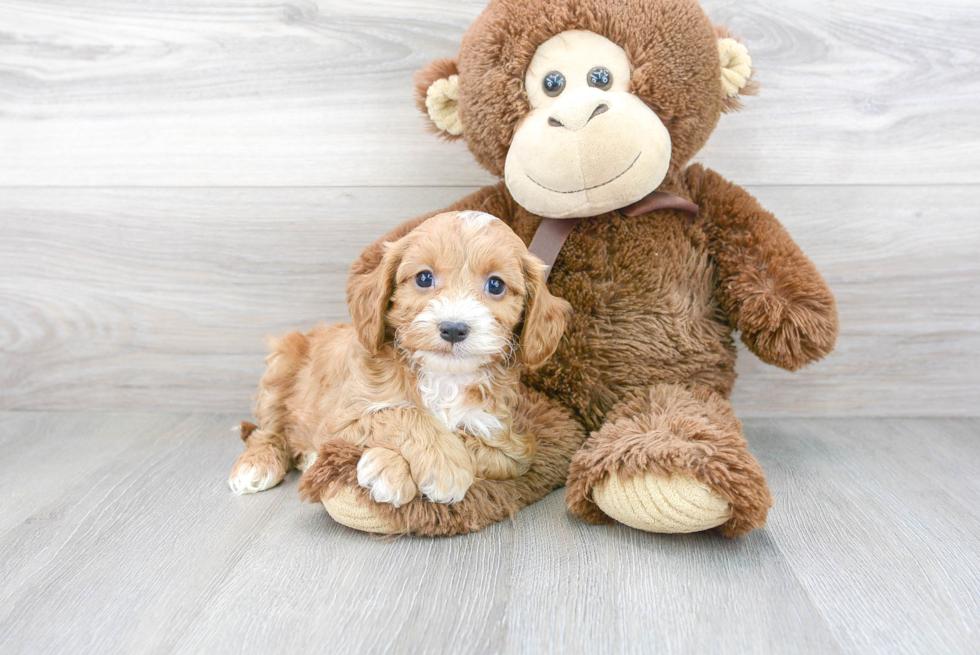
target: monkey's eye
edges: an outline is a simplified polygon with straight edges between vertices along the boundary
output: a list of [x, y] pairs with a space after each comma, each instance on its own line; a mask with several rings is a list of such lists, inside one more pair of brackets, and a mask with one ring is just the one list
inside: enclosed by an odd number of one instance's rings
[[433, 274], [429, 271], [422, 271], [417, 273], [415, 277], [415, 281], [418, 287], [423, 288], [427, 288], [432, 287], [434, 283], [434, 279]]
[[556, 97], [562, 92], [565, 87], [566, 83], [564, 75], [558, 71], [552, 71], [546, 75], [543, 81], [543, 89], [546, 95], [552, 97]]
[[499, 296], [503, 294], [506, 288], [505, 283], [499, 277], [493, 276], [488, 279], [486, 286], [487, 292], [494, 296]]
[[588, 85], [603, 90], [608, 90], [612, 83], [612, 74], [606, 67], [594, 67], [588, 74]]

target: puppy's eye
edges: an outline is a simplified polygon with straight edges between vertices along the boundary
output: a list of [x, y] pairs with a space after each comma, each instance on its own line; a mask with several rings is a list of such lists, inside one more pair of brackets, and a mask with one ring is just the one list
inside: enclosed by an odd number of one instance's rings
[[506, 288], [505, 283], [499, 278], [494, 276], [489, 278], [486, 285], [487, 292], [495, 296], [500, 296], [505, 292]]
[[415, 281], [418, 287], [423, 288], [427, 288], [432, 287], [434, 283], [434, 279], [433, 274], [429, 271], [422, 271], [417, 273], [415, 277]]
[[612, 74], [606, 67], [594, 67], [588, 74], [588, 85], [603, 90], [607, 90], [611, 87], [612, 81]]
[[543, 89], [546, 95], [553, 97], [559, 96], [565, 87], [566, 81], [564, 75], [558, 71], [552, 71], [546, 75], [543, 81]]

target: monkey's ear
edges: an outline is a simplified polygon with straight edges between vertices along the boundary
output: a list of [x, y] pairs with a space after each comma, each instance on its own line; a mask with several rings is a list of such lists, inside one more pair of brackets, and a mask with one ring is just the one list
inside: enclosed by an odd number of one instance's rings
[[758, 86], [751, 80], [752, 74], [752, 61], [747, 48], [732, 37], [726, 27], [716, 28], [719, 37], [718, 46], [721, 68], [721, 90], [723, 98], [723, 112], [728, 113], [738, 110], [741, 106], [740, 97], [747, 95], [754, 95], [757, 91]]
[[457, 63], [453, 59], [439, 59], [432, 62], [415, 76], [416, 101], [420, 110], [429, 117], [431, 130], [448, 140], [460, 139], [463, 133], [463, 126], [459, 114], [459, 91]]

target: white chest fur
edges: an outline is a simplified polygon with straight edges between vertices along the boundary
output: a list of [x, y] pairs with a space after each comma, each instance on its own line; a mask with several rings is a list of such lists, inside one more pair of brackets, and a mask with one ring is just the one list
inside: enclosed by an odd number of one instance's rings
[[493, 433], [503, 428], [501, 421], [485, 409], [482, 405], [474, 404], [467, 391], [486, 382], [486, 374], [482, 371], [455, 374], [424, 371], [419, 378], [419, 390], [424, 406], [430, 411], [451, 430], [460, 430], [485, 440], [489, 439]]

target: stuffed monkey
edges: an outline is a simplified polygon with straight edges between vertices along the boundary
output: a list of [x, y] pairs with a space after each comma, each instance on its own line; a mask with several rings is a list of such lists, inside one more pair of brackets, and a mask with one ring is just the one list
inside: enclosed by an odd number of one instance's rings
[[[724, 29], [715, 27], [695, 0], [492, 0], [465, 34], [457, 59], [435, 61], [417, 76], [418, 103], [436, 132], [448, 140], [463, 139], [478, 162], [502, 181], [431, 214], [452, 210], [480, 210], [502, 218], [551, 266], [549, 289], [574, 307], [572, 319], [558, 351], [545, 366], [527, 375], [543, 433], [568, 432], [546, 440], [551, 459], [516, 480], [477, 484], [459, 506], [440, 506], [421, 500], [399, 509], [373, 504], [349, 473], [359, 454], [342, 447], [324, 453], [302, 482], [304, 493], [345, 524], [378, 532], [456, 533], [484, 527], [561, 485], [569, 457], [566, 503], [574, 515], [592, 523], [617, 521], [649, 532], [670, 533], [718, 529], [729, 537], [763, 526], [772, 501], [762, 470], [750, 452], [728, 399], [735, 379], [734, 331], [762, 361], [793, 371], [830, 353], [839, 328], [835, 300], [824, 280], [776, 218], [743, 189], [690, 159], [704, 146], [722, 114], [739, 108], [740, 97], [753, 91], [749, 52]], [[366, 249], [351, 269], [350, 287], [379, 263], [383, 243], [397, 239], [429, 216], [406, 221]], [[544, 411], [556, 422], [540, 422]]]

